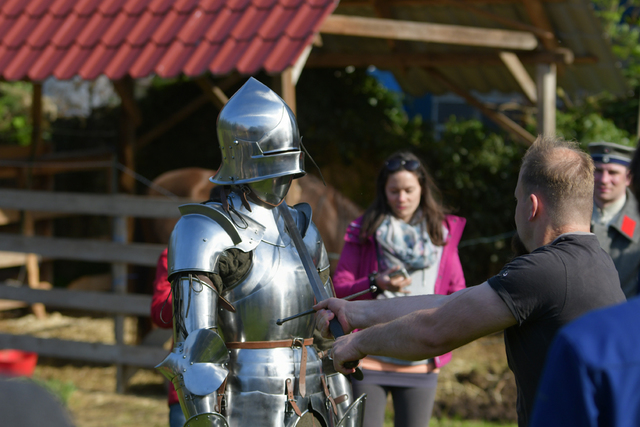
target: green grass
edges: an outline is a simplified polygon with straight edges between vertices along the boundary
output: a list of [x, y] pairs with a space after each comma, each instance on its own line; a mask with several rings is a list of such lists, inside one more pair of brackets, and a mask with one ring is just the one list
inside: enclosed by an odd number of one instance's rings
[[72, 382], [68, 381], [64, 382], [54, 379], [44, 380], [34, 377], [35, 378], [30, 379], [44, 388], [55, 396], [66, 406], [70, 397], [76, 389], [76, 386]]
[[[500, 423], [477, 420], [467, 420], [443, 418], [439, 419], [432, 417], [429, 424], [429, 427], [517, 427], [517, 423]], [[385, 413], [384, 427], [394, 427], [393, 420], [393, 410], [390, 404]]]
[[[429, 427], [517, 427], [517, 424], [513, 423], [505, 424], [474, 420], [468, 420], [440, 419], [432, 418], [429, 424]], [[388, 412], [385, 418], [384, 427], [394, 427], [393, 424], [392, 414], [390, 418]]]

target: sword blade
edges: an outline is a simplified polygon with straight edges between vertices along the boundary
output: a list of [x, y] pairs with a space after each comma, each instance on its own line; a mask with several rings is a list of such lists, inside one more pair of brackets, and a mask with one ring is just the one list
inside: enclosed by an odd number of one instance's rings
[[317, 270], [313, 262], [297, 226], [289, 210], [289, 207], [284, 203], [283, 203], [277, 207], [279, 211], [289, 232], [289, 234], [297, 250], [309, 280], [317, 302], [330, 298], [320, 278]]

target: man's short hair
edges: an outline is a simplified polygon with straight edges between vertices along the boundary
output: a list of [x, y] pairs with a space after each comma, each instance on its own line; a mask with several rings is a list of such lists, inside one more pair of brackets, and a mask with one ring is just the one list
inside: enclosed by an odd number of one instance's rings
[[592, 214], [593, 204], [594, 178], [594, 163], [590, 156], [579, 148], [577, 142], [567, 141], [559, 137], [539, 136], [523, 156], [521, 171], [521, 184], [526, 192], [530, 194], [535, 193], [541, 195], [548, 208], [548, 212], [555, 225], [562, 225], [568, 222], [579, 221], [589, 222]]

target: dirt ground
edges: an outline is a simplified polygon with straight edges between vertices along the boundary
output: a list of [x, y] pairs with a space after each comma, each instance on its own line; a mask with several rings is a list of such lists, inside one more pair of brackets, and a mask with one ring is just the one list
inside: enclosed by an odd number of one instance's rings
[[[126, 394], [116, 394], [116, 366], [101, 366], [40, 357], [33, 378], [53, 384], [65, 400], [76, 427], [166, 427], [168, 423], [165, 382], [159, 374], [152, 370], [141, 369], [129, 380]], [[484, 338], [454, 351], [452, 360], [440, 373], [434, 417], [512, 422], [516, 419], [515, 408], [516, 393], [513, 375], [507, 366], [502, 335], [497, 335]], [[56, 313], [48, 313], [47, 319], [38, 320], [31, 314], [14, 313], [13, 317], [5, 315], [0, 320], [0, 332], [93, 342], [114, 343], [113, 322], [110, 318], [77, 317]], [[134, 319], [127, 319], [127, 340], [133, 340], [135, 327]]]

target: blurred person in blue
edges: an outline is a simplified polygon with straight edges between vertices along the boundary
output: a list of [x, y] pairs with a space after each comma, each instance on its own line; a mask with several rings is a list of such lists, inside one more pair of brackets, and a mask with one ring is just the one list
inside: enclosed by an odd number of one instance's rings
[[638, 211], [637, 199], [629, 188], [630, 180], [629, 166], [635, 150], [631, 147], [608, 142], [589, 143], [588, 148], [595, 165], [594, 180], [594, 203], [591, 224], [591, 231], [596, 235], [601, 246], [611, 257], [618, 272], [622, 289], [627, 299], [638, 294], [638, 284], [637, 279], [640, 269], [640, 215]]
[[[550, 349], [537, 397], [531, 423], [531, 427], [576, 426], [640, 426], [640, 335], [636, 333], [635, 326], [640, 324], [640, 298], [631, 298], [628, 302], [589, 313], [561, 329]], [[631, 187], [636, 197], [640, 196], [640, 157], [637, 149], [630, 165], [631, 177]]]

